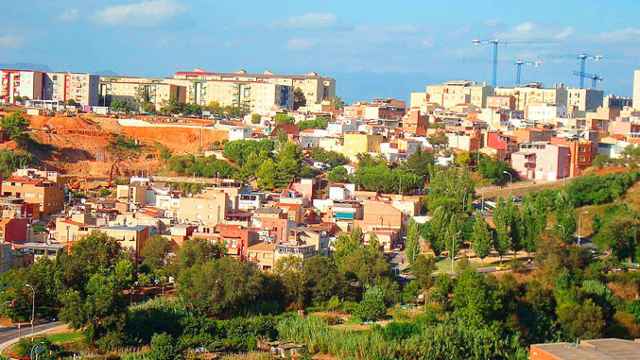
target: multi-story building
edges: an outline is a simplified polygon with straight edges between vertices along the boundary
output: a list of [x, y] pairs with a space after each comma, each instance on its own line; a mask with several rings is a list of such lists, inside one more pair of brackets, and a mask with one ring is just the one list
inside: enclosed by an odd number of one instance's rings
[[[314, 104], [320, 104], [325, 100], [330, 100], [335, 98], [336, 90], [336, 83], [334, 79], [322, 76], [317, 73], [310, 73], [303, 75], [278, 75], [267, 71], [261, 74], [254, 74], [248, 73], [244, 70], [233, 73], [206, 72], [198, 69], [194, 71], [190, 72], [177, 72], [173, 79], [188, 80], [192, 83], [189, 90], [188, 102], [203, 104], [202, 99], [206, 99], [205, 94], [209, 91], [207, 81], [227, 81], [233, 83], [253, 83], [257, 82], [268, 83], [279, 85], [289, 88], [291, 93], [296, 89], [300, 89], [304, 95], [307, 105]], [[285, 88], [277, 88], [281, 90]]]
[[553, 181], [560, 179], [570, 177], [570, 165], [571, 155], [568, 147], [541, 142], [533, 143], [521, 144], [520, 151], [516, 152], [511, 155], [511, 163], [512, 167], [519, 175], [522, 178], [534, 180]]
[[597, 147], [591, 141], [584, 139], [568, 139], [555, 137], [551, 139], [551, 143], [568, 147], [570, 155], [570, 171], [569, 176], [572, 177], [581, 175], [583, 171], [590, 167], [592, 164], [593, 159], [597, 153]]
[[0, 102], [8, 104], [14, 104], [19, 99], [23, 99], [38, 100], [43, 98], [43, 93], [44, 73], [38, 71], [22, 70], [0, 69]]
[[640, 110], [640, 70], [636, 70], [634, 71], [633, 92], [633, 108]]
[[595, 111], [599, 107], [603, 105], [604, 94], [603, 90], [589, 89], [569, 88], [571, 89], [567, 89], [568, 99], [567, 109], [571, 111], [577, 111], [582, 112]]
[[40, 208], [39, 212], [46, 215], [50, 215], [58, 212], [62, 210], [64, 206], [64, 189], [62, 185], [44, 178], [36, 177], [31, 177], [11, 176], [2, 182], [1, 192], [4, 197], [14, 197], [22, 199], [27, 203], [38, 204]]
[[358, 133], [345, 133], [344, 136], [343, 153], [351, 158], [355, 158], [357, 154], [364, 153], [376, 153], [380, 151], [380, 144], [382, 143], [383, 137], [379, 135], [375, 135]]
[[169, 83], [163, 79], [159, 79], [132, 77], [102, 77], [100, 80], [100, 91], [101, 105], [107, 106], [115, 100], [124, 101], [138, 106], [144, 103], [150, 103], [158, 110], [172, 102], [181, 104], [186, 102], [186, 87]]
[[543, 88], [541, 84], [537, 83], [533, 83], [528, 85], [512, 88], [495, 88], [495, 96], [513, 96], [515, 100], [515, 109], [519, 111], [524, 111], [532, 103], [542, 104], [542, 103], [551, 105], [564, 106], [566, 109], [568, 98], [567, 89], [562, 85], [552, 88]]
[[435, 103], [447, 109], [464, 104], [468, 104], [476, 106], [480, 108], [486, 107], [486, 103], [487, 97], [493, 95], [494, 91], [493, 87], [483, 84], [479, 84], [472, 81], [463, 80], [465, 81], [450, 81], [443, 84], [435, 85], [430, 85], [426, 87], [426, 91], [429, 102]]
[[57, 72], [47, 72], [44, 77], [43, 94], [44, 99], [49, 100], [66, 102], [72, 100], [81, 105], [86, 106], [95, 106], [99, 105], [99, 92], [100, 76], [83, 73]]
[[140, 255], [140, 253], [145, 243], [150, 237], [149, 227], [138, 225], [136, 226], [114, 226], [98, 228], [98, 231], [103, 233], [109, 237], [116, 239], [122, 248], [128, 252], [137, 259]]
[[213, 189], [209, 189], [201, 194], [190, 197], [184, 197], [180, 199], [180, 203], [176, 214], [179, 221], [186, 223], [197, 223], [211, 227], [224, 222], [228, 207], [229, 197], [226, 192]]

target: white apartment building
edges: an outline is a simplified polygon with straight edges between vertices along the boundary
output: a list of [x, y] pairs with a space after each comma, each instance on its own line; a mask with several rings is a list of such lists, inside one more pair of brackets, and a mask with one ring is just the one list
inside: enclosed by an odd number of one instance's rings
[[537, 123], [555, 123], [556, 120], [560, 118], [565, 118], [567, 115], [567, 111], [565, 107], [561, 105], [560, 106], [543, 103], [537, 103], [539, 104], [532, 103], [527, 106], [525, 113], [525, 118], [530, 121]]
[[99, 106], [99, 86], [100, 80], [99, 76], [86, 73], [54, 72], [47, 72], [44, 77], [43, 94], [44, 99], [65, 102], [72, 100], [81, 105], [86, 106]]
[[20, 70], [0, 69], [0, 102], [8, 104], [14, 104], [18, 98], [34, 100], [42, 99], [43, 91], [43, 85], [44, 73], [36, 71], [24, 70]]

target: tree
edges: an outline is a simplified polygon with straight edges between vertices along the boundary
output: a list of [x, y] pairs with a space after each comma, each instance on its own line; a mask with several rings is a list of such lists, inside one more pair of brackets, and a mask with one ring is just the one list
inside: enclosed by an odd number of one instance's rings
[[413, 264], [421, 251], [420, 242], [420, 237], [418, 225], [412, 218], [409, 222], [407, 232], [405, 244], [405, 254], [410, 264]]
[[574, 206], [567, 192], [563, 191], [558, 193], [555, 200], [555, 206], [556, 228], [563, 242], [567, 244], [573, 243], [573, 238], [576, 231], [576, 219]]
[[606, 325], [602, 308], [595, 304], [592, 299], [587, 299], [581, 304], [571, 302], [559, 305], [556, 310], [559, 322], [563, 330], [567, 340], [601, 338]]
[[336, 183], [344, 183], [348, 181], [348, 173], [345, 167], [343, 166], [337, 166], [330, 171], [328, 172], [327, 177], [329, 181]]
[[133, 107], [128, 101], [119, 99], [114, 99], [111, 103], [111, 109], [116, 112], [123, 112], [128, 114], [129, 113], [135, 110], [134, 109]]
[[14, 112], [6, 115], [0, 119], [0, 128], [2, 128], [11, 140], [18, 142], [24, 141], [28, 136], [27, 132], [29, 128], [29, 123], [28, 121], [21, 112]]
[[275, 295], [270, 289], [274, 288], [270, 283], [269, 278], [258, 270], [253, 263], [245, 263], [229, 257], [225, 257], [220, 259], [210, 260], [204, 263], [197, 264], [180, 272], [177, 283], [178, 294], [188, 310], [204, 315], [225, 318], [229, 318], [241, 314], [246, 314], [258, 311], [270, 303], [279, 302], [282, 298], [281, 294]]
[[280, 279], [285, 289], [285, 293], [287, 297], [287, 302], [297, 310], [304, 309], [307, 297], [305, 283], [303, 268], [303, 263], [301, 258], [296, 256], [287, 256], [278, 260], [274, 267], [274, 272]]
[[407, 158], [407, 160], [401, 165], [404, 169], [421, 177], [426, 180], [429, 176], [429, 169], [431, 169], [434, 163], [434, 158], [432, 153], [424, 151], [418, 151]]
[[5, 177], [9, 177], [15, 170], [19, 168], [24, 167], [33, 163], [33, 157], [31, 153], [19, 150], [0, 150], [0, 176]]
[[526, 196], [523, 201], [521, 208], [520, 235], [522, 246], [529, 253], [536, 251], [539, 239], [547, 225], [547, 220], [546, 211], [537, 207], [534, 201], [530, 196]]
[[502, 307], [502, 302], [492, 285], [488, 283], [483, 274], [478, 273], [475, 269], [466, 268], [459, 276], [453, 292], [453, 297], [454, 313], [466, 321], [471, 325], [487, 324], [496, 318], [498, 312]]
[[338, 270], [336, 263], [332, 257], [320, 256], [315, 256], [305, 260], [303, 266], [305, 286], [308, 290], [312, 302], [317, 304], [321, 302], [330, 300], [333, 296], [339, 296], [343, 293], [344, 279], [342, 275]]
[[363, 296], [362, 301], [356, 307], [353, 315], [363, 321], [375, 321], [383, 318], [386, 314], [386, 308], [384, 300], [385, 296], [383, 290], [376, 286], [374, 286], [367, 289]]
[[436, 262], [435, 258], [431, 256], [427, 257], [421, 254], [417, 256], [415, 261], [411, 267], [412, 273], [415, 277], [415, 280], [423, 291], [427, 291], [432, 287], [434, 282], [433, 277], [433, 273], [436, 269]]
[[152, 272], [158, 271], [166, 265], [167, 256], [170, 250], [170, 243], [165, 237], [159, 236], [153, 236], [145, 242], [141, 252], [143, 259], [142, 265], [147, 268]]
[[219, 244], [213, 244], [207, 240], [201, 239], [191, 239], [186, 241], [185, 241], [179, 249], [174, 260], [174, 265], [176, 269], [174, 273], [178, 274], [181, 271], [196, 265], [202, 264], [211, 260], [220, 258], [227, 252], [223, 245]]
[[294, 90], [294, 95], [293, 110], [297, 110], [301, 107], [306, 106], [306, 98], [304, 92], [301, 88], [297, 87]]
[[490, 180], [493, 184], [498, 185], [503, 185], [509, 180], [513, 178], [513, 175], [507, 175], [509, 174], [513, 174], [513, 171], [506, 162], [495, 160], [485, 156], [480, 159], [478, 169], [483, 178]]
[[476, 255], [482, 260], [489, 255], [493, 242], [493, 236], [491, 230], [485, 220], [481, 214], [478, 213], [475, 215], [475, 219], [473, 227], [472, 244], [473, 249]]
[[295, 118], [291, 116], [286, 113], [277, 113], [274, 118], [276, 125], [293, 124], [295, 123]]
[[169, 334], [165, 333], [158, 334], [154, 334], [152, 338], [151, 337], [150, 350], [151, 350], [148, 355], [149, 359], [154, 360], [165, 360], [180, 359], [181, 355], [179, 352], [174, 340]]
[[277, 172], [276, 167], [274, 161], [270, 159], [266, 159], [260, 166], [256, 171], [257, 183], [258, 187], [262, 189], [272, 190], [276, 188], [276, 180]]
[[506, 200], [500, 198], [497, 202], [493, 215], [493, 219], [496, 227], [496, 235], [494, 243], [495, 250], [502, 256], [510, 250], [516, 251], [520, 249], [520, 244], [519, 211], [510, 199]]
[[255, 125], [256, 124], [260, 124], [262, 118], [260, 114], [254, 113], [251, 116], [251, 123]]
[[613, 218], [607, 220], [594, 237], [593, 241], [601, 250], [605, 251], [609, 250], [617, 259], [621, 261], [625, 260], [638, 261], [640, 258], [640, 244], [638, 240], [638, 230], [640, 230], [640, 224], [637, 214], [627, 211], [618, 212]]

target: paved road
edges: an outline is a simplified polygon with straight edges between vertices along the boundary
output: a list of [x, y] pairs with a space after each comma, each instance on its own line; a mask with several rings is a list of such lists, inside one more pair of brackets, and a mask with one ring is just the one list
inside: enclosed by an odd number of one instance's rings
[[[0, 350], [4, 344], [13, 340], [17, 339], [21, 336], [27, 336], [31, 334], [31, 329], [30, 325], [26, 325], [21, 328], [20, 333], [16, 327], [4, 328], [0, 329]], [[64, 324], [61, 322], [49, 322], [51, 323], [40, 324], [34, 326], [34, 333], [36, 333], [48, 330]]]

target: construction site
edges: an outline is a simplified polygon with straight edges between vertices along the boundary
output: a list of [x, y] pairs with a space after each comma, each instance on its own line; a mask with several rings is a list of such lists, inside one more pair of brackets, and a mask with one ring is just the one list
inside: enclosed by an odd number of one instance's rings
[[[31, 136], [35, 141], [46, 146], [50, 150], [42, 154], [34, 154], [40, 161], [41, 165], [61, 172], [71, 177], [90, 179], [110, 180], [115, 176], [127, 176], [133, 174], [157, 172], [163, 166], [158, 155], [160, 146], [168, 149], [174, 154], [199, 153], [229, 138], [227, 130], [214, 127], [211, 121], [205, 121], [198, 119], [181, 119], [162, 117], [138, 116], [124, 119], [90, 114], [74, 115], [57, 114], [50, 116], [41, 115], [25, 116], [30, 122]], [[132, 140], [139, 145], [139, 151], [133, 156], [124, 157], [114, 153], [111, 145], [114, 139], [119, 135]], [[15, 150], [17, 146], [12, 140], [0, 144], [1, 149]]]

